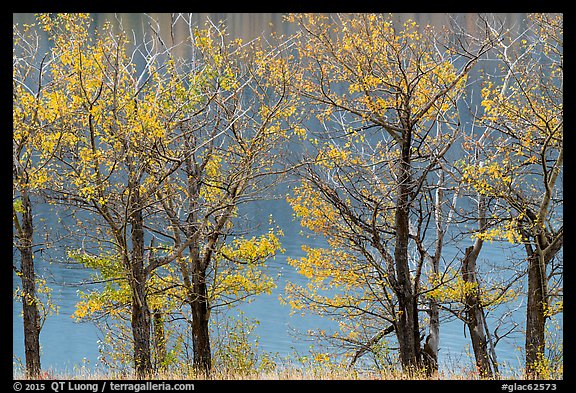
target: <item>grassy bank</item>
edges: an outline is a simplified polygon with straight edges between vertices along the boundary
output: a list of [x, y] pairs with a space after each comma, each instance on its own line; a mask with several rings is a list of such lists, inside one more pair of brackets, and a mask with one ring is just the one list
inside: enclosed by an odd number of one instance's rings
[[[200, 374], [184, 371], [172, 371], [160, 372], [147, 379], [154, 380], [476, 380], [480, 379], [478, 374], [466, 369], [458, 370], [443, 371], [430, 375], [420, 372], [410, 374], [399, 371], [388, 370], [384, 371], [367, 371], [351, 370], [344, 367], [325, 367], [320, 366], [312, 368], [280, 367], [264, 371], [258, 370], [243, 371], [233, 370], [214, 370], [210, 375]], [[85, 369], [81, 368], [71, 372], [63, 372], [43, 371], [40, 379], [73, 380], [132, 380], [136, 379], [135, 375], [128, 373], [107, 373], [102, 371]], [[519, 373], [501, 377], [501, 379], [524, 379], [523, 373]], [[24, 373], [14, 373], [14, 379], [25, 379]]]

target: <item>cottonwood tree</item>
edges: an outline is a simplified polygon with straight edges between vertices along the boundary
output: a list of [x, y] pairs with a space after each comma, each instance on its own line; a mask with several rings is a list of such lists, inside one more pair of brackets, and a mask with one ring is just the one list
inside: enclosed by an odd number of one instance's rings
[[[40, 316], [37, 303], [36, 288], [36, 276], [34, 263], [33, 244], [34, 227], [31, 194], [35, 186], [39, 181], [42, 185], [42, 177], [38, 175], [39, 167], [33, 167], [33, 142], [40, 124], [38, 115], [33, 114], [39, 110], [38, 94], [26, 86], [27, 79], [34, 77], [33, 68], [30, 64], [36, 55], [36, 48], [25, 48], [30, 53], [18, 53], [21, 45], [27, 41], [14, 31], [13, 81], [13, 223], [15, 230], [15, 247], [20, 251], [20, 268], [14, 267], [22, 282], [21, 299], [22, 297], [26, 369], [27, 376], [34, 377], [38, 376], [41, 370], [40, 353]], [[43, 75], [42, 70], [36, 74]]]
[[[288, 132], [286, 121], [296, 110], [289, 102], [286, 85], [285, 58], [279, 57], [278, 49], [259, 48], [256, 42], [244, 45], [240, 40], [229, 43], [223, 27], [210, 24], [206, 29], [196, 29], [189, 18], [178, 16], [174, 22], [184, 23], [189, 35], [181, 43], [164, 40], [153, 24], [153, 34], [128, 51], [128, 41], [122, 28], [117, 36], [108, 22], [92, 39], [87, 36], [88, 18], [80, 15], [59, 15], [54, 19], [42, 17], [46, 31], [53, 32], [58, 62], [54, 64], [54, 72], [67, 80], [61, 93], [66, 104], [64, 111], [73, 115], [62, 127], [70, 141], [60, 146], [52, 168], [57, 178], [51, 185], [52, 199], [83, 210], [88, 216], [100, 220], [93, 249], [72, 250], [71, 257], [97, 270], [99, 280], [108, 282], [103, 290], [86, 292], [75, 313], [76, 318], [123, 320], [129, 307], [134, 364], [138, 377], [148, 376], [166, 357], [165, 319], [178, 314], [190, 323], [193, 347], [195, 371], [208, 373], [212, 366], [209, 330], [210, 312], [215, 307], [234, 304], [254, 294], [270, 290], [273, 283], [261, 270], [262, 264], [280, 250], [279, 233], [273, 229], [259, 236], [245, 237], [231, 229], [240, 218], [238, 210], [241, 205], [264, 196], [271, 185], [270, 174], [285, 172], [276, 164]], [[144, 64], [140, 71], [135, 63], [139, 60]], [[190, 307], [190, 315], [183, 311], [184, 306]]]
[[[177, 109], [159, 107], [155, 98], [163, 86], [151, 84], [145, 73], [151, 72], [156, 57], [148, 61], [144, 71], [137, 73], [133, 58], [129, 57], [126, 34], [114, 34], [111, 24], [107, 23], [93, 37], [89, 36], [90, 18], [83, 14], [59, 14], [51, 16], [43, 14], [38, 17], [53, 43], [51, 51], [51, 74], [61, 82], [53, 94], [53, 104], [58, 106], [58, 126], [55, 131], [62, 135], [49, 167], [53, 177], [49, 185], [52, 200], [83, 211], [79, 219], [96, 218], [98, 222], [91, 233], [97, 234], [92, 250], [81, 246], [75, 254], [93, 253], [102, 257], [115, 255], [120, 258], [122, 270], [117, 274], [128, 283], [130, 290], [131, 315], [130, 324], [132, 330], [134, 366], [139, 377], [149, 375], [151, 371], [150, 338], [150, 316], [147, 295], [147, 283], [151, 272], [147, 267], [145, 251], [145, 228], [146, 212], [153, 199], [158, 182], [154, 183], [146, 171], [154, 141], [162, 137], [171, 124], [162, 122], [168, 111], [174, 116]], [[181, 250], [174, 250], [164, 258], [173, 260]]]
[[[170, 175], [156, 194], [170, 231], [162, 233], [163, 240], [168, 239], [178, 249], [183, 242], [187, 244], [187, 253], [178, 259], [184, 304], [189, 305], [195, 370], [207, 373], [211, 370], [212, 361], [209, 326], [211, 311], [217, 308], [234, 304], [252, 295], [270, 290], [272, 283], [261, 271], [259, 266], [281, 249], [277, 232], [272, 229], [263, 235], [250, 237], [239, 236], [234, 229], [242, 220], [238, 209], [250, 201], [269, 197], [274, 175], [281, 175], [285, 171], [279, 164], [289, 133], [287, 121], [292, 117], [296, 110], [287, 90], [287, 59], [280, 56], [282, 45], [271, 48], [258, 39], [246, 44], [238, 39], [230, 42], [224, 26], [208, 23], [206, 29], [192, 29], [188, 20], [191, 50], [198, 68], [196, 78], [204, 81], [191, 87], [200, 90], [203, 98], [197, 106], [206, 106], [209, 110], [193, 111], [194, 115], [183, 119], [168, 137], [155, 146], [165, 164], [177, 161], [179, 169]], [[157, 173], [162, 173], [160, 160]]]
[[13, 28], [13, 130], [12, 135], [13, 147], [13, 211], [14, 245], [20, 255], [20, 264], [13, 266], [15, 272], [20, 278], [22, 285], [16, 289], [15, 295], [21, 298], [23, 319], [26, 374], [28, 378], [37, 378], [41, 372], [40, 349], [40, 333], [45, 319], [56, 307], [49, 301], [43, 301], [40, 296], [51, 293], [44, 280], [36, 274], [35, 255], [41, 245], [36, 231], [38, 227], [34, 217], [37, 207], [43, 203], [40, 195], [51, 177], [48, 166], [55, 148], [63, 136], [52, 131], [58, 120], [58, 108], [54, 101], [54, 90], [59, 81], [51, 78], [48, 71], [51, 57], [39, 51], [43, 41], [34, 25], [15, 26]]
[[[485, 239], [505, 239], [524, 246], [526, 253], [527, 271], [526, 350], [526, 375], [531, 378], [541, 378], [546, 373], [545, 340], [546, 321], [562, 310], [562, 297], [563, 195], [562, 191], [563, 145], [563, 20], [561, 15], [533, 14], [528, 17], [526, 29], [515, 33], [510, 32], [504, 39], [498, 41], [499, 74], [488, 75], [482, 91], [483, 123], [490, 132], [484, 160], [466, 168], [467, 181], [481, 194], [494, 200], [498, 206], [499, 216], [498, 224], [483, 233]], [[492, 30], [496, 35], [501, 26], [492, 23]]]
[[[304, 226], [327, 237], [330, 248], [306, 248], [307, 257], [291, 261], [299, 271], [311, 279], [311, 289], [288, 285], [288, 301], [298, 308], [315, 306], [348, 317], [339, 319], [353, 336], [358, 334], [357, 322], [359, 315], [373, 320], [359, 329], [372, 325], [372, 336], [364, 346], [369, 346], [386, 334], [394, 332], [398, 341], [400, 362], [404, 370], [411, 372], [424, 366], [419, 310], [423, 292], [422, 285], [424, 266], [432, 259], [427, 251], [430, 245], [425, 235], [430, 232], [434, 201], [429, 194], [434, 188], [430, 177], [439, 170], [458, 132], [457, 101], [466, 83], [466, 77], [480, 57], [491, 47], [490, 39], [483, 37], [474, 45], [463, 42], [459, 52], [446, 48], [439, 35], [429, 27], [421, 28], [411, 20], [397, 27], [389, 16], [370, 14], [339, 15], [332, 17], [317, 15], [291, 15], [290, 20], [299, 24], [301, 37], [297, 46], [302, 65], [301, 72], [294, 81], [300, 95], [315, 109], [322, 127], [325, 143], [312, 139], [312, 152], [299, 173], [302, 183], [289, 200]], [[328, 284], [341, 289], [343, 293], [323, 295], [319, 289]]]

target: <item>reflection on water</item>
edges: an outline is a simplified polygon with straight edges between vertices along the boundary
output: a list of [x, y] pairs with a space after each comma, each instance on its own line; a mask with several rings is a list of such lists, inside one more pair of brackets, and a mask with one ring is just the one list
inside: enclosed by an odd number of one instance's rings
[[[332, 322], [318, 318], [291, 316], [289, 307], [281, 305], [278, 299], [283, 290], [286, 280], [298, 282], [302, 280], [286, 262], [286, 258], [303, 256], [301, 245], [312, 241], [300, 236], [300, 227], [292, 217], [292, 211], [284, 200], [259, 203], [259, 210], [254, 210], [254, 220], [266, 223], [271, 212], [277, 225], [284, 230], [283, 246], [286, 251], [269, 264], [269, 274], [273, 276], [279, 274], [278, 285], [271, 295], [260, 296], [251, 303], [242, 306], [246, 316], [261, 321], [255, 332], [259, 337], [261, 350], [290, 356], [295, 351], [305, 355], [311, 343], [292, 334], [293, 329], [305, 332], [310, 329], [330, 328]], [[74, 365], [93, 367], [97, 364], [99, 331], [92, 325], [74, 323], [70, 316], [78, 299], [76, 291], [78, 287], [70, 284], [78, 283], [88, 278], [88, 270], [65, 268], [57, 264], [48, 265], [39, 263], [39, 271], [47, 274], [54, 290], [54, 300], [60, 307], [59, 315], [50, 317], [43, 328], [41, 336], [43, 368], [73, 371]], [[282, 15], [277, 13], [239, 14], [193, 14], [192, 18], [198, 26], [209, 19], [214, 21], [223, 20], [229, 27], [231, 37], [242, 37], [246, 40], [271, 31], [287, 34], [291, 32], [291, 26], [282, 23]], [[448, 363], [463, 361], [466, 366], [472, 363], [470, 356], [471, 352], [469, 338], [460, 320], [441, 325], [440, 349], [440, 361]], [[522, 357], [515, 347], [523, 343], [508, 340], [500, 342], [497, 347], [499, 360], [516, 368], [520, 366]], [[15, 300], [13, 315], [13, 349], [15, 357], [23, 359], [23, 335], [20, 315], [21, 304]], [[413, 18], [419, 23], [441, 24], [447, 21], [448, 14], [415, 14], [397, 14], [398, 21]], [[141, 14], [118, 14], [119, 18], [127, 29], [145, 29], [146, 25]], [[486, 245], [480, 257], [493, 261], [500, 260], [504, 257], [502, 251], [494, 245]], [[168, 14], [149, 14], [164, 26], [170, 25], [172, 17]], [[14, 21], [18, 23], [30, 23], [34, 20], [31, 14], [14, 14]], [[469, 28], [474, 28], [474, 16], [467, 15], [455, 15]], [[114, 17], [114, 14], [95, 14], [96, 25]], [[519, 20], [519, 13], [506, 16], [510, 21]], [[175, 38], [188, 32], [175, 31]], [[518, 310], [518, 321], [522, 321], [522, 310]], [[13, 284], [18, 286], [18, 278], [14, 276]]]

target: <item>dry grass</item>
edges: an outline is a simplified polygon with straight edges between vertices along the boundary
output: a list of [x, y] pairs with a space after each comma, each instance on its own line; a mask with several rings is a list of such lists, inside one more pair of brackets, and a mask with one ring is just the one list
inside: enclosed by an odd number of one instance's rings
[[[429, 376], [422, 372], [409, 374], [399, 371], [388, 371], [384, 372], [349, 370], [344, 367], [324, 366], [320, 365], [312, 368], [280, 367], [270, 371], [259, 371], [255, 370], [250, 372], [226, 371], [215, 370], [209, 376], [187, 372], [180, 372], [170, 371], [151, 376], [149, 380], [475, 380], [479, 379], [478, 375], [469, 370], [453, 370], [446, 372], [442, 372]], [[39, 379], [47, 380], [136, 380], [136, 375], [107, 373], [82, 368], [72, 372], [58, 372], [44, 371]], [[22, 373], [14, 373], [14, 379], [26, 379]]]

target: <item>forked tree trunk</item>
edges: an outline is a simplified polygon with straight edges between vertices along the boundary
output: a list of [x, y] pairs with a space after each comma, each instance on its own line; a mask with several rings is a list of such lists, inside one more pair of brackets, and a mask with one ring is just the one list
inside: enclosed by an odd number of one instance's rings
[[395, 326], [398, 339], [401, 363], [404, 371], [411, 373], [421, 368], [419, 326], [417, 306], [417, 297], [414, 291], [411, 279], [408, 256], [409, 232], [409, 221], [411, 173], [410, 154], [411, 134], [408, 130], [404, 132], [398, 175], [398, 194], [395, 215], [396, 243], [394, 253], [394, 259], [396, 267], [396, 286], [395, 290], [398, 300], [399, 315]]
[[40, 317], [37, 304], [36, 289], [35, 271], [32, 246], [33, 242], [33, 225], [32, 210], [30, 200], [28, 193], [25, 190], [22, 194], [22, 209], [23, 207], [22, 220], [19, 235], [19, 244], [18, 248], [21, 255], [21, 267], [22, 295], [24, 339], [26, 370], [26, 374], [28, 378], [35, 378], [39, 375], [41, 370], [40, 353]]
[[529, 236], [523, 235], [528, 259], [528, 292], [526, 324], [526, 340], [525, 344], [526, 360], [526, 374], [528, 378], [538, 379], [542, 377], [538, 364], [543, 361], [546, 347], [545, 340], [545, 333], [547, 313], [549, 305], [547, 266], [563, 246], [563, 226], [557, 231], [550, 232], [544, 223], [548, 221], [549, 210], [553, 195], [553, 191], [563, 166], [563, 150], [560, 146], [559, 154], [553, 167], [546, 177], [546, 191], [540, 204], [537, 214], [527, 209], [525, 213], [529, 217], [531, 226], [536, 232], [532, 234], [533, 240], [529, 242]]
[[[192, 315], [191, 327], [192, 331], [193, 357], [193, 367], [195, 371], [206, 375], [210, 373], [212, 365], [210, 337], [209, 330], [209, 309], [206, 271], [211, 258], [203, 259], [200, 252], [202, 242], [198, 237], [198, 218], [201, 178], [200, 170], [189, 156], [185, 162], [188, 181], [189, 202], [185, 233], [187, 239], [195, 239], [189, 244], [190, 262], [189, 266], [182, 260], [180, 266], [187, 292], [188, 302]], [[191, 151], [195, 145], [195, 141], [186, 139], [185, 144]]]

